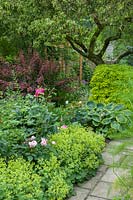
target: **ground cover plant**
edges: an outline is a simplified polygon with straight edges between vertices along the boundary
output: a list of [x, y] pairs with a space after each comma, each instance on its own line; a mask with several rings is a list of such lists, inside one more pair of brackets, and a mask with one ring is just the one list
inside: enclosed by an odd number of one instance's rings
[[[97, 169], [102, 162], [101, 152], [104, 146], [104, 138], [101, 136], [94, 133], [90, 130], [86, 131], [83, 127], [79, 126], [69, 126], [71, 127], [62, 126], [60, 132], [52, 135], [46, 138], [41, 138], [41, 142], [38, 142], [36, 138], [32, 136], [31, 140], [29, 140], [25, 143], [27, 150], [28, 154], [24, 156], [23, 155], [24, 147], [21, 151], [21, 154], [18, 154], [17, 157], [23, 156], [23, 158], [19, 160], [19, 159], [15, 157], [16, 152], [12, 155], [13, 157], [7, 160], [6, 156], [2, 155], [3, 159], [0, 166], [1, 172], [0, 174], [2, 187], [1, 188], [2, 196], [5, 200], [8, 197], [9, 200], [17, 197], [18, 199], [25, 198], [29, 197], [30, 198], [36, 199], [36, 194], [38, 199], [61, 200], [65, 198], [68, 194], [72, 192], [73, 188], [73, 184], [82, 181], [95, 175]], [[35, 174], [38, 181], [38, 185], [36, 185], [37, 193], [30, 195], [28, 190], [26, 190], [26, 186], [20, 183], [17, 191], [13, 185], [16, 185], [18, 180], [16, 170], [20, 176], [19, 170], [22, 170], [24, 174], [30, 173], [27, 178], [27, 182], [29, 189], [35, 183], [31, 181], [31, 176]], [[25, 175], [21, 174], [22, 182], [25, 181]], [[10, 187], [10, 179], [14, 179], [12, 186]], [[9, 179], [5, 179], [9, 172], [10, 174]], [[8, 184], [7, 193], [4, 193], [5, 189]], [[38, 156], [39, 148], [41, 153], [40, 157]], [[32, 163], [28, 161], [23, 161], [23, 159], [32, 161]], [[19, 131], [15, 133], [19, 135]], [[34, 159], [34, 155], [36, 155], [36, 159]], [[3, 170], [5, 172], [3, 175]], [[21, 168], [18, 167], [21, 165]], [[23, 190], [23, 193], [20, 191]], [[14, 187], [13, 192], [12, 189]]]
[[104, 137], [109, 138], [111, 138], [113, 134], [116, 134], [123, 131], [125, 129], [131, 124], [131, 111], [125, 108], [124, 107], [123, 105], [119, 104], [109, 103], [111, 104], [97, 103], [96, 103], [92, 101], [88, 101], [83, 107], [77, 108], [76, 112], [75, 110], [75, 115], [73, 119], [71, 120], [74, 122], [78, 122], [84, 126], [87, 127], [92, 127], [95, 133], [104, 135]]

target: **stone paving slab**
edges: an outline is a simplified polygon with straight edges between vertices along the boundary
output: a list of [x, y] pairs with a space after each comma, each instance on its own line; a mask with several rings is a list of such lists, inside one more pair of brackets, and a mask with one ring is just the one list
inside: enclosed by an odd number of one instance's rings
[[96, 176], [92, 178], [90, 179], [92, 180], [86, 181], [82, 184], [79, 184], [79, 186], [83, 188], [92, 190], [99, 180], [103, 175], [103, 173], [101, 172], [97, 172]]
[[120, 176], [125, 175], [129, 172], [127, 170], [120, 168], [116, 168], [112, 169], [114, 168], [109, 168], [101, 179], [101, 181], [112, 182], [113, 182]]
[[103, 165], [99, 167], [98, 171], [104, 173], [105, 173], [108, 168], [108, 166], [107, 165]]
[[[86, 200], [105, 200], [105, 198], [102, 198], [93, 196], [89, 196]], [[106, 200], [107, 200], [107, 199], [106, 198]]]
[[125, 155], [121, 154], [119, 154], [115, 156], [112, 155], [108, 152], [103, 152], [102, 155], [104, 160], [104, 164], [110, 166], [111, 164], [112, 166], [114, 162], [115, 163], [119, 161], [120, 162], [122, 162], [124, 158]]
[[101, 198], [111, 199], [120, 193], [118, 193], [118, 192], [113, 190], [112, 185], [112, 183], [106, 182], [104, 182], [100, 181], [96, 186], [94, 189], [91, 193], [92, 196], [103, 197]]
[[123, 161], [121, 165], [123, 168], [125, 168], [123, 167], [129, 168], [133, 166], [133, 154], [131, 155], [127, 155]]
[[88, 194], [89, 194], [90, 190], [78, 187], [75, 187], [76, 196], [72, 196], [72, 197], [68, 199], [70, 200], [85, 200], [83, 199], [87, 198]]

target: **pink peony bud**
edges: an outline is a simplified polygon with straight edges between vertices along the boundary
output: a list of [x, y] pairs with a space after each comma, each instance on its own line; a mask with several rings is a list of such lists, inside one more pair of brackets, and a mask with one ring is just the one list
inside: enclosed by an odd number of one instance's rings
[[35, 95], [33, 96], [37, 97], [41, 94], [44, 94], [45, 90], [42, 88], [38, 88], [37, 90], [36, 88]]
[[28, 143], [30, 147], [30, 148], [34, 148], [37, 144], [38, 143], [34, 140]]
[[41, 138], [41, 144], [42, 146], [46, 146], [47, 144], [47, 139], [43, 138]]
[[61, 128], [66, 129], [68, 127], [66, 125], [62, 125]]
[[30, 140], [33, 141], [31, 140], [35, 140], [36, 137], [35, 136], [31, 136]]

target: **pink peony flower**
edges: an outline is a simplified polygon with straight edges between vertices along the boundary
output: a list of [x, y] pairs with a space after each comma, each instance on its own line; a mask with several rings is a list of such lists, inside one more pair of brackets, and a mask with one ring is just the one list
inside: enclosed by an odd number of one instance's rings
[[34, 140], [28, 143], [30, 147], [30, 148], [34, 148], [37, 144], [38, 143]]
[[50, 142], [54, 145], [57, 143], [54, 141]]
[[37, 97], [41, 94], [44, 94], [45, 90], [42, 88], [38, 88], [37, 90], [36, 88], [35, 95], [33, 96]]
[[30, 140], [33, 141], [31, 140], [35, 140], [36, 137], [35, 136], [31, 136]]
[[43, 138], [41, 138], [41, 144], [42, 146], [46, 146], [47, 144], [47, 139]]
[[68, 127], [66, 125], [62, 125], [61, 128], [66, 129]]

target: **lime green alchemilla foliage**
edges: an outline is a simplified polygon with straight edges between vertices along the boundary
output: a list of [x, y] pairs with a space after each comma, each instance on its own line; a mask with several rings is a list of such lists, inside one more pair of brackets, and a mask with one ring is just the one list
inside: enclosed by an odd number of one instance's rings
[[35, 173], [33, 172], [32, 165], [24, 160], [25, 159], [17, 159], [16, 161], [12, 160], [9, 161], [7, 166], [6, 163], [3, 161], [5, 160], [0, 159], [0, 200], [13, 200], [11, 199], [25, 200], [29, 199], [30, 200], [44, 200], [43, 195], [43, 191], [41, 188], [41, 177]]
[[65, 199], [65, 197], [69, 194], [73, 187], [71, 182], [67, 182], [67, 176], [68, 176], [65, 171], [64, 168], [61, 168], [60, 163], [60, 161], [58, 161], [57, 157], [53, 155], [48, 159], [50, 160], [42, 160], [44, 159], [39, 160], [38, 164], [36, 167], [36, 171], [42, 178], [42, 186], [44, 193], [44, 197], [48, 200], [60, 200]]
[[94, 175], [96, 170], [100, 164], [101, 162], [101, 153], [104, 146], [104, 139], [102, 136], [94, 134], [91, 130], [86, 131], [83, 127], [77, 126], [69, 126], [71, 127], [61, 128], [61, 132], [59, 134], [55, 134], [51, 136], [51, 140], [55, 141], [56, 142], [55, 149], [56, 153], [55, 154], [60, 162], [60, 166], [65, 169], [68, 178], [71, 182], [72, 183], [81, 181], [85, 178], [90, 177]]
[[[43, 160], [43, 157], [36, 162], [32, 166], [31, 162], [25, 161], [24, 159], [20, 158], [16, 160], [11, 160], [4, 162], [4, 160], [0, 159], [0, 199], [3, 200], [21, 199], [28, 200], [26, 199], [39, 200], [62, 200], [66, 198], [73, 190], [73, 184], [82, 181], [95, 175], [97, 169], [102, 162], [101, 153], [103, 149], [105, 144], [104, 139], [102, 136], [94, 134], [91, 130], [86, 130], [82, 127], [77, 125], [68, 127], [64, 125], [60, 128], [60, 132], [56, 134], [49, 136], [48, 140], [43, 140], [41, 143], [43, 149], [45, 149], [47, 145], [47, 141], [51, 143], [53, 146], [52, 150], [47, 151], [47, 158]], [[31, 145], [31, 151], [35, 151], [34, 150], [38, 144]]]
[[90, 100], [93, 100], [97, 102], [101, 102], [108, 103], [112, 102], [124, 104], [127, 107], [131, 109], [133, 108], [132, 106], [133, 104], [133, 96], [132, 98], [133, 90], [133, 69], [131, 66], [121, 65], [100, 65], [95, 69], [94, 74], [91, 80], [90, 87], [91, 85], [91, 93]]
[[[10, 38], [11, 41], [18, 41], [17, 43], [19, 47], [24, 48], [29, 47], [27, 46], [38, 48], [46, 46], [51, 46], [61, 44], [68, 42], [71, 44], [72, 48], [82, 55], [90, 60], [97, 65], [105, 62], [103, 58], [105, 52], [110, 42], [115, 41], [120, 39], [121, 43], [125, 42], [127, 46], [131, 46], [132, 14], [132, 0], [111, 0], [89, 0], [91, 1], [83, 0], [70, 1], [62, 0], [39, 1], [33, 0], [16, 0], [12, 1], [4, 0], [0, 0], [0, 22], [1, 28], [0, 33], [2, 37]], [[118, 52], [118, 56], [115, 61], [116, 62], [125, 56], [133, 52], [124, 48], [124, 53]]]

